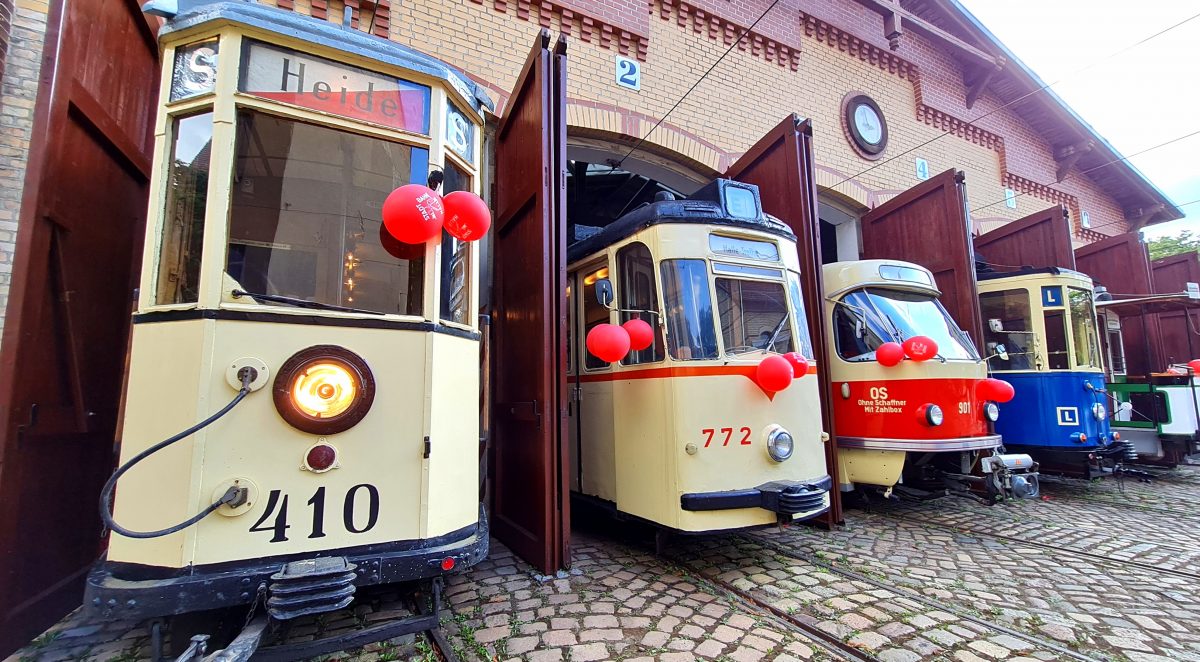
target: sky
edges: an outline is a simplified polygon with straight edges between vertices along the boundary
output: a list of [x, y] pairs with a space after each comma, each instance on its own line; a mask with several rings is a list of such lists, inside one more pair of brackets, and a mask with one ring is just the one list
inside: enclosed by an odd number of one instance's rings
[[[958, 0], [1012, 52], [1125, 157], [1200, 130], [1200, 0], [1140, 0], [1135, 3], [1112, 0]], [[1177, 205], [1200, 200], [1200, 132], [1192, 136], [1128, 159]], [[1200, 202], [1180, 208], [1186, 218], [1145, 228], [1145, 235], [1150, 239], [1187, 230], [1200, 234]], [[1138, 46], [1134, 44], [1189, 18], [1187, 22]]]

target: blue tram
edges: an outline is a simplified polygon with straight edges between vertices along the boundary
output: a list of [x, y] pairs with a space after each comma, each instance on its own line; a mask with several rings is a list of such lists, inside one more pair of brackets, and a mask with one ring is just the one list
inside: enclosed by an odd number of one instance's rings
[[1103, 474], [1114, 464], [1136, 459], [1132, 446], [1111, 429], [1109, 400], [1099, 345], [1091, 279], [1080, 272], [1054, 267], [1001, 272], [978, 273], [978, 292], [985, 329], [985, 348], [990, 371], [1013, 386], [1015, 394], [1011, 401], [1002, 404], [995, 430], [1002, 435], [1007, 451], [1031, 454], [1046, 470], [1087, 477]]

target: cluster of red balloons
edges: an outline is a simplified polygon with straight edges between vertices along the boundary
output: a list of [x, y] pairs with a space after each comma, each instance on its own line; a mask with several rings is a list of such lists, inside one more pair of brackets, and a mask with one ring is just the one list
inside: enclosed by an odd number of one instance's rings
[[995, 401], [1001, 403], [1009, 402], [1014, 397], [1015, 393], [1014, 387], [1010, 383], [1003, 380], [992, 378], [987, 378], [978, 383], [977, 390], [977, 394], [981, 399]]
[[807, 359], [801, 354], [797, 352], [790, 352], [782, 355], [769, 355], [762, 360], [755, 370], [755, 382], [766, 392], [775, 393], [786, 389], [794, 379], [800, 378], [807, 374], [809, 367]]
[[590, 330], [586, 337], [586, 345], [589, 352], [607, 363], [620, 362], [631, 350], [638, 351], [648, 348], [653, 342], [654, 336], [652, 327], [642, 319], [632, 319], [619, 326], [607, 323], [597, 325]]
[[906, 357], [917, 362], [925, 361], [936, 356], [938, 352], [938, 344], [930, 337], [917, 335], [906, 339], [902, 344], [894, 342], [886, 342], [876, 349], [876, 359], [882, 366], [891, 367], [897, 365]]
[[438, 236], [443, 227], [453, 236], [464, 241], [474, 241], [483, 238], [491, 224], [491, 214], [483, 200], [477, 195], [468, 191], [456, 191], [442, 197], [436, 191], [419, 184], [409, 184], [395, 189], [386, 199], [382, 208], [383, 224], [389, 234], [396, 239], [407, 244], [422, 244]]

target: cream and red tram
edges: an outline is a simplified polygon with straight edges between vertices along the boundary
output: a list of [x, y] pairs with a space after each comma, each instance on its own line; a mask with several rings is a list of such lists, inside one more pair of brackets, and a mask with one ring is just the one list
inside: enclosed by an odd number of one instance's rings
[[846, 492], [865, 485], [883, 488], [888, 495], [899, 483], [915, 488], [954, 489], [966, 486], [990, 502], [1000, 497], [1034, 497], [1038, 491], [1036, 468], [1028, 455], [1003, 455], [1000, 436], [991, 431], [999, 411], [989, 392], [997, 386], [988, 380], [987, 367], [971, 340], [941, 305], [932, 272], [915, 264], [892, 260], [867, 260], [824, 265], [826, 325], [831, 337], [828, 360], [839, 449], [839, 485]]
[[126, 387], [119, 459], [128, 471], [109, 484], [102, 511], [116, 488], [108, 551], [89, 577], [85, 606], [101, 618], [147, 618], [253, 603], [265, 596], [267, 612], [280, 619], [343, 607], [365, 585], [433, 579], [474, 564], [488, 553], [487, 525], [478, 498], [479, 409], [478, 246], [447, 237], [421, 245], [398, 244], [381, 230], [381, 204], [393, 189], [443, 172], [445, 190], [479, 191], [480, 134], [487, 97], [461, 74], [432, 58], [352, 29], [253, 3], [212, 3], [171, 15], [161, 33], [164, 63], [148, 226]]
[[[574, 493], [670, 531], [711, 532], [806, 519], [828, 510], [831, 481], [826, 469], [816, 375], [787, 373], [790, 383], [778, 392], [763, 389], [755, 377], [764, 358], [797, 352], [813, 360], [803, 308], [795, 237], [785, 224], [762, 212], [756, 186], [718, 179], [686, 199], [676, 200], [668, 191], [602, 228], [576, 227], [576, 240], [568, 249], [569, 292], [570, 480]], [[630, 351], [620, 360], [609, 364], [588, 351], [585, 338], [596, 325], [624, 323], [641, 318], [653, 328], [653, 341], [646, 349]]]

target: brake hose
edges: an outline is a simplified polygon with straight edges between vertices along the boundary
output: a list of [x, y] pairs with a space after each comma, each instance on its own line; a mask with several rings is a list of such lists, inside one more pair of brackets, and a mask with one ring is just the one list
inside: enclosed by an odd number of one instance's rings
[[113, 493], [120, 477], [135, 465], [155, 453], [201, 430], [219, 419], [230, 411], [250, 393], [250, 384], [256, 379], [257, 373], [251, 368], [245, 368], [238, 373], [243, 383], [236, 396], [220, 410], [206, 419], [175, 435], [146, 449], [119, 467], [108, 480], [102, 491], [100, 502], [100, 515], [106, 526], [111, 530], [123, 536], [138, 539], [146, 539], [160, 537], [174, 533], [193, 525], [225, 504], [237, 504], [245, 500], [245, 489], [232, 486], [216, 501], [194, 516], [181, 523], [161, 530], [144, 532], [127, 529], [116, 523], [111, 514]]

